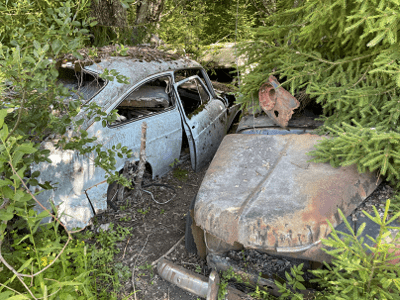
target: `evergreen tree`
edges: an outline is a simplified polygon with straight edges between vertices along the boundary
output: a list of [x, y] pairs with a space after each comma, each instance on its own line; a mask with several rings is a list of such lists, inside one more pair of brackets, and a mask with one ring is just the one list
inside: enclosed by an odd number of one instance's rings
[[254, 29], [254, 41], [243, 46], [242, 51], [247, 54], [250, 73], [244, 78], [242, 89], [243, 97], [238, 101], [246, 107], [256, 99], [259, 88], [271, 75], [279, 76], [282, 86], [290, 90], [292, 94], [301, 89], [323, 107], [325, 124], [323, 129], [337, 137], [333, 139], [324, 139], [311, 154], [315, 156], [315, 161], [322, 162], [330, 161], [333, 166], [356, 164], [360, 172], [378, 170], [380, 175], [386, 175], [389, 180], [398, 185], [400, 174], [400, 130], [399, 126], [400, 108], [400, 48], [398, 40], [400, 24], [400, 0], [282, 0], [276, 2], [276, 12], [264, 20], [266, 25]]

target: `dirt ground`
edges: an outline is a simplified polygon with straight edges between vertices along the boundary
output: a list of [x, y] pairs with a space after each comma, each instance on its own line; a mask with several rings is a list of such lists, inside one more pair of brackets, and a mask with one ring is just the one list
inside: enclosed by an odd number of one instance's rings
[[[196, 296], [188, 293], [174, 285], [160, 278], [157, 274], [156, 267], [151, 268], [151, 264], [170, 250], [174, 245], [178, 243], [176, 247], [166, 258], [192, 271], [206, 275], [208, 271], [204, 261], [186, 251], [184, 244], [184, 240], [186, 220], [186, 215], [191, 201], [196, 194], [207, 169], [207, 166], [200, 172], [196, 173], [191, 169], [190, 162], [187, 160], [156, 182], [173, 188], [162, 186], [152, 186], [144, 189], [154, 194], [154, 201], [149, 193], [143, 193], [140, 200], [131, 199], [131, 195], [127, 196], [131, 203], [127, 204], [125, 200], [115, 204], [119, 208], [116, 212], [110, 208], [101, 215], [97, 216], [97, 226], [112, 223], [116, 226], [118, 224], [131, 230], [132, 236], [121, 242], [118, 246], [121, 250], [115, 262], [120, 262], [131, 270], [135, 270], [134, 278], [135, 282], [136, 298], [132, 295], [129, 299], [151, 300], [200, 299]], [[132, 279], [124, 283], [124, 288], [121, 292], [121, 299], [132, 292]], [[171, 200], [165, 204], [157, 204], [155, 201], [162, 203]]]
[[[114, 263], [121, 263], [135, 274], [124, 283], [120, 293], [121, 299], [148, 300], [175, 300], [179, 299], [190, 300], [200, 300], [198, 296], [191, 294], [160, 278], [155, 267], [153, 268], [151, 264], [167, 253], [174, 246], [174, 250], [165, 257], [176, 264], [190, 270], [208, 276], [209, 272], [206, 263], [195, 255], [189, 254], [186, 250], [184, 244], [186, 217], [190, 203], [197, 192], [208, 167], [207, 165], [201, 172], [196, 173], [191, 169], [190, 162], [188, 159], [159, 180], [155, 181], [160, 186], [150, 186], [144, 189], [153, 194], [154, 200], [150, 194], [145, 192], [140, 199], [133, 199], [132, 195], [125, 195], [128, 201], [124, 200], [115, 203], [117, 210], [109, 209], [104, 213], [97, 216], [97, 225], [91, 230], [98, 230], [99, 226], [103, 227], [111, 223], [130, 229], [132, 235], [117, 245], [121, 250]], [[386, 199], [392, 195], [393, 191], [384, 181], [371, 196], [367, 198], [361, 207], [371, 213], [374, 205], [381, 214]], [[292, 265], [289, 261], [272, 257], [259, 261], [259, 253], [244, 253], [247, 262], [254, 261], [254, 269], [261, 271], [265, 262], [271, 268], [271, 260], [277, 260], [276, 266], [279, 270], [279, 264], [285, 263], [281, 272], [289, 270]], [[125, 298], [133, 292], [132, 283], [134, 279], [136, 294]], [[145, 185], [152, 181], [147, 179], [142, 183]], [[238, 254], [233, 253], [232, 259]], [[155, 202], [163, 203], [169, 201], [165, 204], [159, 204]]]

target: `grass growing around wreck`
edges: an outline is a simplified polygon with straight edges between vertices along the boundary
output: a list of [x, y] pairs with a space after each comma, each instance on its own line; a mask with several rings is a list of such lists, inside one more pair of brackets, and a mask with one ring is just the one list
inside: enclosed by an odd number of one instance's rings
[[[376, 223], [380, 225], [380, 231], [377, 239], [368, 238], [372, 240], [375, 247], [365, 246], [361, 235], [365, 227], [365, 223], [355, 232], [339, 209], [339, 212], [350, 234], [341, 233], [334, 230], [333, 226], [329, 224], [332, 229], [332, 238], [323, 240], [323, 244], [330, 249], [325, 251], [334, 257], [331, 264], [325, 264], [324, 268], [310, 271], [317, 277], [311, 281], [319, 287], [310, 298], [306, 298], [300, 291], [305, 290], [303, 277], [302, 264], [291, 269], [291, 275], [286, 271], [286, 283], [275, 281], [282, 294], [278, 299], [316, 299], [320, 300], [353, 299], [400, 299], [400, 280], [399, 276], [400, 268], [399, 258], [400, 248], [396, 248], [395, 244], [400, 244], [400, 227], [395, 226], [391, 223], [400, 217], [400, 212], [389, 218], [390, 206], [390, 200], [387, 200], [385, 210], [382, 218], [374, 206], [375, 215], [370, 215], [364, 211], [365, 215]], [[221, 277], [220, 293], [218, 299], [223, 299], [227, 289], [227, 282], [233, 278], [240, 283], [240, 278], [231, 271], [223, 273]], [[266, 291], [258, 287], [250, 294], [257, 299], [276, 299]], [[346, 237], [344, 241], [339, 238], [338, 233]]]
[[[76, 233], [62, 252], [63, 247], [69, 237], [59, 227], [58, 223], [52, 223], [39, 226], [41, 217], [33, 213], [25, 219], [17, 219], [13, 222], [9, 222], [9, 228], [2, 246], [1, 252], [5, 260], [19, 272], [25, 274], [23, 283], [19, 281], [9, 268], [0, 263], [0, 299], [64, 299], [68, 300], [77, 299], [120, 299], [117, 294], [121, 288], [121, 282], [125, 281], [130, 278], [131, 274], [130, 270], [121, 264], [115, 263], [114, 257], [120, 250], [116, 247], [116, 243], [123, 240], [130, 235], [129, 230], [120, 226], [116, 227], [110, 224], [108, 231], [101, 230], [97, 233], [86, 231], [82, 233]], [[28, 277], [38, 272], [38, 276]], [[30, 291], [30, 296], [27, 292], [26, 286]], [[57, 258], [58, 253], [62, 254]]]

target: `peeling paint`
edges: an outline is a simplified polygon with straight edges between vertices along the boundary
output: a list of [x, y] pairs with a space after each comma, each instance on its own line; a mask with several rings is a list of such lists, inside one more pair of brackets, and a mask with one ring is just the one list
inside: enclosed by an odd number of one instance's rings
[[356, 166], [334, 168], [328, 163], [313, 163], [308, 161], [312, 158], [306, 155], [322, 137], [310, 134], [294, 135], [277, 135], [235, 134], [226, 136], [220, 146], [204, 178], [196, 199], [195, 212], [195, 221], [198, 226], [223, 241], [232, 245], [236, 242], [247, 248], [273, 253], [284, 253], [289, 256], [295, 253], [308, 251], [313, 254], [312, 249], [319, 248], [321, 239], [327, 237], [331, 231], [327, 220], [337, 227], [342, 221], [337, 212], [339, 207], [346, 217], [377, 187], [377, 179], [374, 173], [358, 174]]

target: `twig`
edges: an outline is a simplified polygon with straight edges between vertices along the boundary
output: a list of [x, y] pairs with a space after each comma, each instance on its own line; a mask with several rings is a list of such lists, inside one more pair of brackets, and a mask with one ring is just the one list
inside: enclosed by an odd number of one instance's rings
[[17, 172], [11, 162], [9, 162], [14, 174], [18, 177], [21, 182], [26, 190], [37, 203], [46, 211], [64, 228], [68, 235], [68, 239], [63, 247], [60, 252], [51, 263], [37, 273], [29, 275], [20, 273], [14, 269], [11, 265], [9, 265], [2, 255], [1, 251], [1, 247], [4, 240], [0, 238], [0, 260], [9, 270], [13, 272], [32, 297], [36, 300], [39, 300], [33, 294], [29, 288], [25, 283], [21, 277], [27, 277], [32, 278], [38, 275], [43, 272], [54, 264], [66, 248], [69, 242], [72, 238], [70, 233], [67, 229], [60, 221], [57, 217], [56, 217], [47, 209], [41, 204], [31, 192]]
[[0, 209], [6, 208], [4, 207], [10, 202], [8, 198], [3, 198], [3, 202], [0, 206]]
[[147, 193], [151, 195], [152, 200], [156, 203], [160, 205], [163, 205], [168, 203], [174, 199], [176, 195], [175, 193], [169, 200], [168, 200], [164, 202], [159, 202], [156, 200], [155, 199], [153, 193], [149, 191], [142, 189], [141, 189], [142, 191]]
[[51, 263], [44, 268], [37, 272], [38, 273], [32, 274], [30, 275], [17, 272], [11, 265], [9, 265], [2, 255], [1, 250], [2, 239], [1, 241], [0, 239], [0, 261], [9, 269], [15, 274], [18, 276], [32, 278], [40, 274], [54, 264], [54, 263], [59, 257], [62, 254], [69, 242], [69, 241], [73, 239], [70, 236], [67, 240], [67, 241], [64, 246], [60, 252]]
[[1, 283], [0, 282], [0, 286], [2, 286], [20, 295], [24, 295], [19, 292], [9, 287], [8, 286]]
[[127, 242], [126, 246], [123, 253], [122, 260], [124, 258], [126, 251], [128, 245], [131, 237], [130, 236]]
[[[41, 204], [31, 192], [17, 172], [11, 162], [8, 163], [11, 167], [14, 173], [20, 180], [26, 190], [37, 203], [50, 215], [62, 226], [68, 235], [68, 238], [60, 253], [59, 253], [51, 263], [37, 273], [30, 275], [19, 273], [17, 272], [20, 276], [25, 277], [29, 277], [31, 278], [38, 275], [53, 265], [61, 255], [72, 238], [71, 234], [70, 233], [62, 222], [56, 217], [46, 208]], [[1, 247], [0, 250], [0, 259], [10, 270], [14, 270], [4, 259], [1, 254]]]
[[150, 236], [151, 235], [150, 233], [147, 237], [146, 241], [140, 252], [137, 257], [134, 264], [132, 271], [132, 284], [134, 292], [135, 300], [137, 300], [135, 286], [135, 271], [137, 263], [138, 260], [147, 244]]
[[8, 264], [1, 255], [1, 249], [3, 241], [4, 240], [0, 239], [0, 261], [15, 274], [18, 279], [29, 293], [35, 300], [38, 300], [34, 295], [29, 288], [25, 283], [18, 272], [12, 267], [9, 265]]
[[18, 177], [25, 188], [26, 190], [37, 203], [42, 209], [43, 209], [59, 223], [64, 228], [67, 233], [69, 233], [69, 232], [65, 226], [59, 219], [55, 216], [45, 207], [40, 203], [32, 193], [25, 183], [19, 175], [10, 161], [9, 160], [9, 165], [10, 165], [12, 169], [14, 174]]
[[166, 253], [156, 260], [151, 264], [152, 267], [156, 266], [159, 261], [163, 258], [168, 255], [175, 250], [176, 247], [181, 243], [185, 236], [182, 236], [180, 240], [167, 251]]
[[26, 100], [25, 97], [26, 92], [24, 91], [21, 104], [19, 108], [17, 120], [13, 128], [9, 133], [4, 141], [4, 145], [6, 143], [9, 138], [15, 131], [19, 125], [19, 124], [21, 120], [22, 113], [24, 109], [24, 105]]

